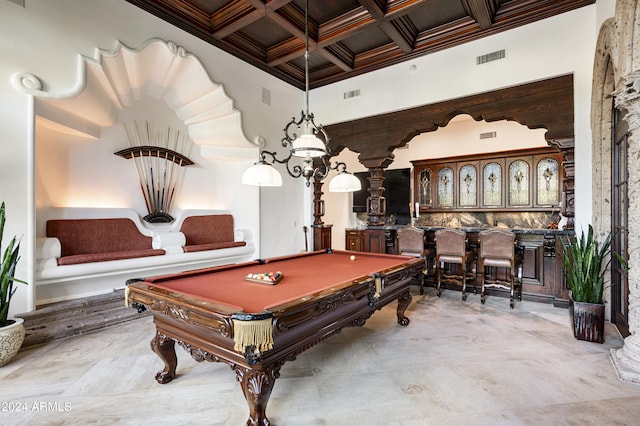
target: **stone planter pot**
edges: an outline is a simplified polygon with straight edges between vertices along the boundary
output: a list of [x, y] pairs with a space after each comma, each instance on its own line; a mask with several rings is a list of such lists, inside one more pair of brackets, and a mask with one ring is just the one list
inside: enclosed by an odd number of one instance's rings
[[24, 320], [21, 318], [15, 318], [13, 323], [7, 326], [0, 327], [0, 366], [7, 364], [18, 352], [20, 349], [24, 340], [25, 336]]
[[569, 309], [574, 337], [579, 340], [600, 343], [604, 343], [605, 315], [605, 304], [595, 304], [575, 301], [570, 297]]

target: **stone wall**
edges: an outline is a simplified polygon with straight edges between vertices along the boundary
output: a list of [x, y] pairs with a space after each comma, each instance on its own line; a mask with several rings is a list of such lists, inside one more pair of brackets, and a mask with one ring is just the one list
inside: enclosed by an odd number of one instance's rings
[[640, 0], [617, 0], [615, 18], [605, 21], [600, 31], [595, 56], [592, 98], [593, 200], [593, 224], [600, 237], [611, 231], [611, 165], [611, 109], [612, 95], [617, 109], [625, 112], [623, 119], [628, 125], [628, 161], [626, 165], [628, 172], [628, 218], [629, 228], [628, 243], [629, 265], [629, 298], [628, 315], [630, 336], [626, 337], [623, 348], [612, 352], [612, 360], [621, 379], [640, 384], [640, 202], [640, 168], [637, 166], [640, 160]]

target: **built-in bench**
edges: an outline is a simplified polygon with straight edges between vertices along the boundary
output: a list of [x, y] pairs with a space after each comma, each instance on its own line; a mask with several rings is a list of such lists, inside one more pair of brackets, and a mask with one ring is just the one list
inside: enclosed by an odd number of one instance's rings
[[143, 235], [132, 220], [127, 218], [112, 218], [108, 219], [73, 219], [51, 220], [46, 223], [46, 238], [56, 238], [60, 244], [59, 256], [56, 256], [58, 266], [108, 261], [164, 255], [166, 250], [152, 248], [152, 237]]
[[161, 225], [144, 225], [136, 212], [128, 209], [50, 209], [44, 214], [46, 218], [41, 222], [45, 235], [38, 239], [36, 250], [36, 304], [42, 304], [112, 292], [114, 289], [123, 288], [127, 279], [136, 278], [245, 261], [255, 257], [255, 247], [250, 230], [235, 229], [231, 212], [219, 210], [190, 210], [179, 213], [174, 223]]

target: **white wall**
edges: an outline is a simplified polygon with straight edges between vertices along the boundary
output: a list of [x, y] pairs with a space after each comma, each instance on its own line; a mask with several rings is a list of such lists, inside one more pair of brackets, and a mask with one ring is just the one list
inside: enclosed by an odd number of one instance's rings
[[[574, 74], [575, 151], [576, 177], [575, 181], [577, 226], [591, 220], [591, 154], [590, 103], [593, 60], [598, 27], [595, 6], [587, 6], [573, 11], [426, 56], [351, 79], [313, 90], [311, 94], [311, 108], [319, 121], [326, 125], [466, 96], [567, 74]], [[506, 48], [506, 59], [476, 66], [476, 56]], [[327, 218], [341, 216], [332, 210], [343, 211], [343, 204], [326, 202]], [[361, 96], [343, 101], [343, 92], [360, 88]], [[599, 10], [602, 14], [612, 13], [612, 9], [602, 6]], [[333, 228], [338, 232], [337, 222]]]

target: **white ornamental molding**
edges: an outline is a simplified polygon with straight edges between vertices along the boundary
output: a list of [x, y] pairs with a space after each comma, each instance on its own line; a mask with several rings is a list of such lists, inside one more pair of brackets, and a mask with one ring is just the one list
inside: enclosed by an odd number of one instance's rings
[[196, 57], [174, 43], [151, 38], [134, 50], [117, 41], [113, 50], [96, 49], [95, 58], [79, 55], [76, 85], [68, 93], [50, 93], [40, 78], [27, 72], [15, 74], [11, 81], [18, 90], [36, 97], [36, 115], [53, 127], [63, 127], [68, 131], [99, 139], [101, 128], [115, 125], [119, 111], [146, 97], [164, 101], [187, 127], [192, 141], [201, 147], [202, 155], [217, 157], [252, 158], [257, 157], [257, 148], [243, 133], [241, 112], [235, 108], [233, 100], [226, 94], [223, 85], [213, 82], [201, 62]]

